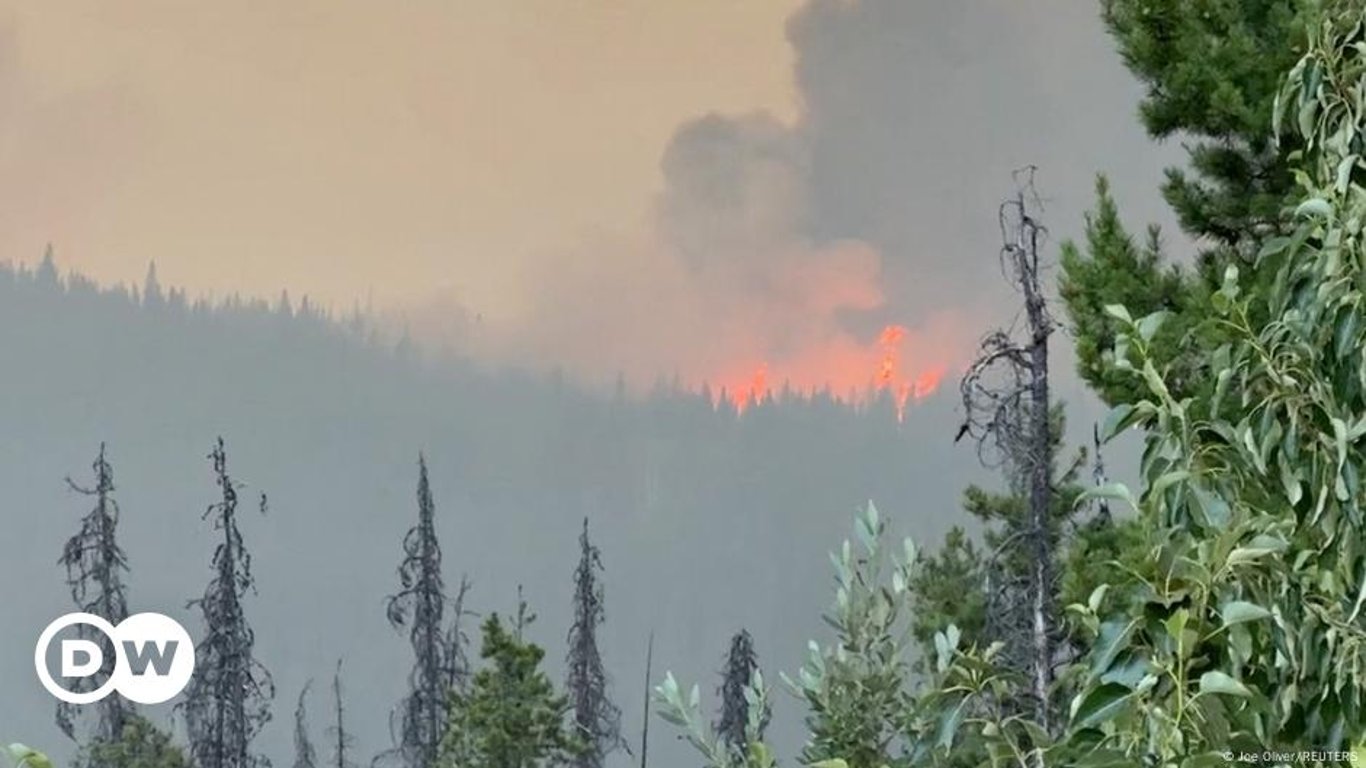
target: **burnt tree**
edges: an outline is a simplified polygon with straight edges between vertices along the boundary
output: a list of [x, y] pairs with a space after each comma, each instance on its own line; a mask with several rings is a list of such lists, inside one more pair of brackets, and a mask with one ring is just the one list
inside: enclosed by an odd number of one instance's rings
[[446, 598], [441, 570], [442, 556], [434, 522], [435, 510], [424, 456], [420, 454], [417, 494], [418, 521], [403, 538], [403, 559], [398, 569], [401, 590], [387, 600], [387, 619], [396, 630], [406, 630], [416, 658], [408, 679], [409, 691], [391, 720], [396, 746], [389, 754], [396, 754], [407, 768], [431, 768], [435, 767], [448, 715], [448, 706], [454, 663], [443, 621]]
[[[202, 613], [206, 634], [196, 645], [196, 669], [182, 704], [192, 759], [198, 768], [268, 768], [270, 760], [251, 751], [251, 742], [271, 717], [269, 706], [276, 692], [270, 674], [254, 657], [254, 633], [246, 619], [243, 603], [248, 593], [256, 593], [250, 554], [244, 545], [237, 519], [239, 485], [229, 474], [224, 442], [220, 437], [209, 457], [221, 499], [208, 507], [203, 517], [210, 520], [221, 538], [212, 558], [213, 576], [202, 598], [189, 602]], [[266, 497], [262, 494], [258, 505], [262, 514], [266, 513]]]
[[[720, 694], [722, 703], [719, 717], [714, 726], [717, 734], [736, 754], [738, 758], [743, 758], [748, 742], [746, 728], [749, 721], [749, 703], [746, 697], [759, 666], [752, 639], [747, 630], [742, 629], [732, 637], [726, 657]], [[759, 734], [761, 738], [771, 715], [767, 708], [761, 713]]]
[[620, 710], [610, 699], [608, 691], [610, 681], [603, 665], [597, 641], [597, 629], [605, 620], [603, 587], [598, 575], [603, 569], [599, 550], [589, 538], [587, 517], [579, 537], [580, 559], [574, 574], [574, 619], [568, 634], [567, 676], [566, 689], [571, 702], [576, 733], [589, 747], [572, 761], [579, 768], [601, 768], [606, 755], [624, 744], [620, 731]]
[[[79, 531], [64, 543], [58, 563], [66, 569], [66, 579], [78, 611], [98, 615], [115, 626], [128, 617], [128, 610], [123, 579], [128, 569], [127, 559], [116, 538], [120, 510], [113, 496], [115, 490], [112, 466], [107, 462], [105, 445], [101, 443], [93, 466], [94, 484], [88, 487], [79, 485], [69, 477], [65, 480], [70, 489], [93, 500], [93, 508], [81, 519]], [[115, 742], [121, 735], [125, 725], [134, 713], [133, 705], [121, 696], [107, 696], [99, 702], [84, 706], [58, 703], [55, 722], [67, 737], [76, 739], [76, 718], [86, 710], [91, 715], [87, 747]], [[92, 691], [111, 675], [116, 657], [111, 638], [87, 625], [79, 624], [78, 629], [82, 638], [94, 642], [100, 647], [105, 664], [99, 675], [74, 680], [73, 691]], [[100, 763], [92, 758], [89, 763], [94, 766]]]
[[1009, 518], [1003, 541], [987, 564], [986, 622], [988, 635], [1005, 643], [1006, 658], [1029, 678], [1029, 703], [1039, 724], [1052, 731], [1050, 694], [1059, 628], [1054, 601], [1058, 527], [1052, 512], [1055, 439], [1055, 421], [1050, 402], [1048, 357], [1049, 339], [1056, 328], [1042, 286], [1040, 250], [1046, 231], [1033, 214], [1040, 203], [1034, 191], [1031, 167], [1013, 197], [1000, 206], [998, 217], [1003, 243], [1000, 254], [1002, 271], [1023, 299], [1023, 329], [1016, 333], [1000, 328], [988, 334], [960, 383], [965, 417], [958, 437], [972, 436], [984, 464], [1001, 469], [1013, 493], [1022, 500], [1022, 513]]

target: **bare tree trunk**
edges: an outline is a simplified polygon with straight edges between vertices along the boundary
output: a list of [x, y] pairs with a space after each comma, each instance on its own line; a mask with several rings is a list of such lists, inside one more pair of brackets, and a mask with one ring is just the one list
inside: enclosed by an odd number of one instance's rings
[[644, 690], [645, 694], [643, 707], [644, 711], [642, 729], [640, 759], [640, 768], [647, 768], [648, 738], [648, 730], [650, 711], [650, 686], [652, 671], [653, 632], [651, 632], [648, 640]]

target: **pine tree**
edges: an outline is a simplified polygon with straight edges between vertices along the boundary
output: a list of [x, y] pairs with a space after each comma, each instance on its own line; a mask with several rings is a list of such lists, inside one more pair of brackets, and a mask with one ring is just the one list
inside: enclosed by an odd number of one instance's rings
[[342, 661], [338, 659], [333, 679], [334, 717], [333, 723], [326, 731], [333, 750], [329, 768], [357, 768], [350, 755], [355, 747], [353, 734], [346, 729], [341, 676]]
[[435, 528], [435, 509], [429, 482], [425, 456], [419, 455], [418, 504], [418, 522], [405, 536], [403, 543], [404, 558], [399, 567], [400, 591], [388, 599], [387, 618], [395, 630], [407, 629], [415, 657], [414, 666], [409, 676], [409, 692], [397, 711], [396, 753], [408, 768], [431, 768], [435, 765], [446, 722], [453, 665], [445, 631], [442, 625], [446, 600], [441, 569], [442, 555]]
[[587, 517], [579, 539], [581, 554], [574, 576], [574, 620], [568, 635], [569, 652], [566, 661], [568, 669], [566, 687], [573, 709], [573, 717], [578, 736], [590, 747], [574, 763], [579, 768], [601, 768], [606, 755], [624, 744], [620, 732], [620, 711], [611, 701], [608, 694], [609, 680], [601, 659], [597, 641], [597, 628], [605, 620], [603, 587], [597, 574], [603, 570], [599, 549], [589, 539]]
[[87, 765], [98, 765], [107, 768], [192, 768], [183, 750], [173, 742], [171, 736], [143, 716], [135, 713], [128, 716], [118, 738], [112, 741], [95, 743], [83, 754], [81, 762]]
[[316, 751], [309, 735], [309, 730], [307, 722], [306, 701], [312, 682], [310, 679], [301, 689], [296, 706], [295, 713], [294, 738], [295, 756], [293, 768], [317, 768]]
[[[81, 520], [80, 530], [65, 543], [59, 562], [65, 569], [72, 598], [79, 611], [96, 615], [116, 625], [129, 616], [123, 579], [128, 570], [127, 557], [117, 541], [119, 507], [113, 496], [115, 490], [112, 466], [107, 462], [105, 446], [102, 442], [93, 465], [94, 484], [88, 488], [66, 478], [70, 490], [94, 500], [94, 506]], [[86, 707], [62, 703], [57, 706], [56, 722], [68, 738], [75, 738], [75, 718], [84, 709], [94, 710], [87, 748], [117, 740], [135, 711], [133, 705], [122, 697], [114, 695]], [[74, 690], [92, 690], [110, 675], [116, 655], [110, 638], [86, 625], [79, 625], [83, 637], [96, 643], [100, 648], [106, 664], [100, 675], [76, 679]]]
[[469, 693], [454, 693], [441, 753], [441, 768], [537, 768], [574, 762], [589, 746], [575, 735], [570, 719], [571, 707], [567, 696], [556, 694], [550, 680], [539, 667], [544, 657], [544, 650], [504, 628], [497, 614], [493, 614], [484, 623], [481, 656], [487, 665], [474, 675]]
[[[752, 639], [747, 630], [742, 629], [732, 637], [726, 658], [720, 692], [722, 701], [720, 715], [714, 726], [716, 734], [735, 752], [737, 759], [741, 759], [749, 739], [746, 731], [749, 721], [749, 702], [745, 694], [751, 688], [759, 666]], [[760, 716], [759, 738], [761, 738], [772, 713], [766, 707]]]
[[150, 262], [144, 281], [144, 285], [142, 293], [142, 299], [144, 307], [155, 310], [164, 306], [165, 298], [159, 281], [155, 262]]
[[[251, 742], [270, 719], [269, 705], [276, 692], [270, 674], [253, 656], [255, 636], [245, 617], [243, 602], [248, 593], [256, 592], [250, 557], [239, 530], [237, 515], [239, 486], [229, 474], [223, 439], [219, 438], [210, 456], [221, 499], [208, 507], [204, 516], [223, 537], [212, 558], [213, 576], [203, 596], [189, 603], [202, 613], [206, 634], [196, 645], [196, 669], [182, 704], [189, 738], [191, 757], [197, 768], [269, 768], [270, 760], [251, 751]], [[260, 513], [266, 512], [266, 497], [260, 496]]]

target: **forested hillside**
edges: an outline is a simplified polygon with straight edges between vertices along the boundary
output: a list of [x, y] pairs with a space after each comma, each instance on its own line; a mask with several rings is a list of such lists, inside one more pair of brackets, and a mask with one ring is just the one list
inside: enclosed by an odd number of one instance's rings
[[[415, 518], [418, 452], [426, 453], [448, 584], [470, 576], [469, 610], [514, 612], [519, 584], [539, 617], [530, 636], [548, 649], [547, 667], [560, 679], [580, 528], [586, 516], [606, 567], [602, 652], [628, 732], [640, 728], [646, 641], [653, 630], [657, 663], [719, 670], [732, 633], [748, 628], [767, 664], [795, 667], [808, 635], [817, 632], [826, 574], [822, 555], [856, 508], [874, 498], [918, 536], [938, 537], [958, 517], [962, 488], [979, 475], [970, 448], [953, 449], [955, 393], [948, 390], [914, 405], [900, 424], [889, 396], [857, 409], [826, 398], [790, 397], [749, 407], [742, 417], [698, 394], [661, 387], [650, 397], [584, 391], [554, 375], [486, 372], [458, 359], [423, 359], [411, 345], [380, 343], [362, 321], [332, 322], [304, 303], [192, 302], [151, 282], [135, 289], [104, 289], [48, 264], [0, 272], [0, 360], [4, 360], [4, 397], [0, 399], [0, 482], [6, 519], [18, 520], [20, 543], [0, 564], [0, 583], [25, 591], [0, 630], [1, 678], [21, 682], [0, 703], [0, 721], [65, 757], [47, 698], [32, 676], [30, 646], [42, 626], [71, 605], [56, 558], [91, 502], [68, 488], [63, 477], [90, 486], [90, 466], [104, 440], [122, 513], [117, 534], [129, 561], [129, 607], [166, 612], [194, 628], [200, 620], [184, 604], [204, 591], [215, 537], [202, 513], [219, 497], [208, 456], [218, 435], [224, 438], [232, 476], [246, 484], [238, 523], [253, 560], [259, 595], [246, 598], [262, 658], [280, 690], [259, 747], [282, 765], [291, 753], [288, 711], [307, 678], [319, 688], [343, 656], [358, 754], [368, 758], [389, 747], [388, 718], [405, 685], [407, 641], [385, 621], [384, 597], [395, 590], [403, 534]], [[672, 739], [654, 746], [661, 765], [671, 762]], [[270, 499], [266, 516], [254, 511], [258, 492]], [[795, 750], [795, 727], [776, 731]]]

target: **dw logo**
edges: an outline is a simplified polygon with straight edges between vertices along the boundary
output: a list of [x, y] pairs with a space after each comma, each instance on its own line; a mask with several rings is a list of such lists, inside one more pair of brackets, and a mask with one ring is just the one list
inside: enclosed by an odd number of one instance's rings
[[[171, 618], [155, 613], [141, 613], [130, 616], [116, 626], [94, 614], [72, 613], [63, 616], [49, 624], [40, 635], [35, 651], [35, 668], [40, 681], [51, 694], [62, 701], [73, 704], [88, 704], [101, 700], [116, 691], [125, 698], [136, 703], [157, 704], [173, 698], [187, 685], [193, 673], [195, 658], [193, 643], [185, 629]], [[71, 691], [59, 685], [49, 668], [48, 652], [58, 633], [67, 628], [82, 624], [92, 626], [110, 639], [106, 645], [82, 638], [63, 638], [59, 644], [59, 669], [61, 678], [91, 678], [105, 666], [104, 647], [112, 647], [116, 656], [112, 673], [104, 683], [90, 691]]]

